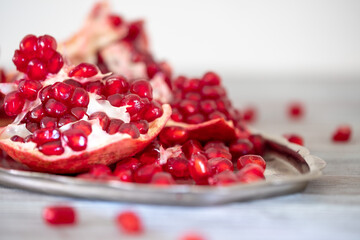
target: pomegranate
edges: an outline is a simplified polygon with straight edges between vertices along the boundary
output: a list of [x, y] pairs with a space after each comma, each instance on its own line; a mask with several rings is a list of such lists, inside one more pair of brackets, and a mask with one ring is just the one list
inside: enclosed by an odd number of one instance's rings
[[[152, 89], [148, 81], [138, 80], [130, 82], [124, 77], [115, 75], [109, 76], [101, 74], [93, 64], [82, 63], [74, 67], [65, 66], [56, 74], [48, 74], [43, 81], [27, 79], [21, 80], [16, 89], [5, 96], [4, 109], [9, 116], [17, 116], [13, 123], [0, 130], [0, 146], [13, 158], [35, 170], [57, 173], [70, 173], [83, 171], [88, 169], [95, 164], [103, 164], [108, 165], [117, 161], [122, 158], [134, 155], [148, 145], [157, 135], [163, 127], [171, 114], [170, 105], [161, 105], [151, 99]], [[118, 103], [112, 102], [113, 91], [122, 93]], [[130, 87], [125, 88], [121, 85], [113, 85], [117, 80]], [[157, 111], [153, 113], [147, 113], [146, 109], [151, 109], [156, 106]], [[142, 124], [141, 133], [137, 125], [140, 120]], [[20, 139], [26, 138], [30, 141], [24, 142]]]

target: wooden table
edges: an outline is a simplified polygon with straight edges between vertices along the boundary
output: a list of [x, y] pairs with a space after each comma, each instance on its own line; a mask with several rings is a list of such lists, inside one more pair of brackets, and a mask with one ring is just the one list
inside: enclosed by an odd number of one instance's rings
[[[304, 137], [306, 146], [316, 155], [324, 159], [327, 163], [323, 177], [311, 182], [304, 192], [290, 195], [248, 202], [237, 202], [220, 206], [204, 207], [185, 207], [163, 206], [85, 200], [59, 197], [28, 192], [4, 187], [0, 187], [0, 239], [144, 239], [178, 239], [183, 232], [194, 231], [202, 234], [208, 239], [302, 239], [327, 239], [360, 239], [360, 80], [353, 78], [340, 79], [336, 77], [313, 80], [312, 76], [296, 79], [276, 78], [270, 79], [247, 76], [233, 77], [229, 75], [224, 79], [233, 79], [225, 82], [235, 105], [242, 107], [252, 103], [259, 108], [259, 119], [253, 126], [273, 134], [298, 133]], [[41, 217], [42, 209], [47, 205], [62, 203], [73, 205], [79, 212], [79, 223], [76, 227], [54, 228], [44, 224]], [[137, 238], [126, 238], [114, 225], [114, 216], [123, 209], [132, 209], [140, 215], [146, 227], [146, 234]], [[349, 123], [353, 128], [353, 138], [349, 144], [333, 144], [330, 139], [332, 131], [341, 123]], [[286, 107], [290, 100], [299, 100], [305, 103], [307, 114], [302, 121], [292, 121], [287, 118]]]

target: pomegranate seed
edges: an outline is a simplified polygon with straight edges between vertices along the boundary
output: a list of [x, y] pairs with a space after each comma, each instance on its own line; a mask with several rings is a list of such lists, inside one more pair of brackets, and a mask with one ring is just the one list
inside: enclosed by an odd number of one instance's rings
[[118, 15], [110, 15], [109, 14], [108, 19], [112, 26], [116, 28], [123, 24], [123, 19]]
[[24, 37], [20, 43], [19, 47], [20, 51], [25, 52], [23, 53], [29, 57], [35, 57], [35, 56], [37, 49], [38, 45], [37, 40], [38, 40], [36, 36], [29, 34]]
[[209, 184], [212, 185], [216, 185], [225, 186], [227, 185], [236, 183], [238, 180], [238, 179], [235, 173], [231, 171], [227, 170], [226, 170], [222, 172], [217, 174], [210, 178], [209, 179]]
[[127, 234], [140, 234], [144, 231], [143, 228], [141, 220], [137, 214], [131, 211], [124, 211], [117, 216], [116, 221], [118, 225], [123, 232]]
[[266, 145], [265, 147], [265, 142], [261, 135], [253, 134], [248, 137], [249, 141], [253, 144], [253, 149], [255, 154], [259, 155], [263, 155], [265, 151]]
[[197, 114], [195, 114], [187, 117], [186, 119], [186, 123], [191, 124], [197, 124], [201, 123], [205, 121], [205, 119], [204, 115], [203, 115], [199, 113]]
[[230, 151], [233, 157], [234, 158], [238, 158], [238, 157], [252, 153], [253, 149], [253, 144], [247, 139], [239, 139], [230, 144]]
[[40, 129], [34, 132], [31, 140], [39, 145], [41, 145], [45, 143], [55, 141], [60, 139], [61, 134], [59, 130], [58, 129], [48, 128], [42, 128], [44, 129]]
[[138, 95], [134, 94], [128, 94], [122, 99], [121, 106], [127, 106], [126, 108], [128, 113], [131, 115], [133, 115], [137, 113], [142, 109], [143, 105], [141, 101], [141, 99]]
[[224, 149], [213, 148], [209, 148], [205, 150], [206, 156], [209, 158], [207, 159], [216, 158], [225, 158], [231, 160], [232, 158], [232, 156], [229, 151], [224, 150]]
[[290, 117], [294, 119], [298, 119], [302, 117], [303, 117], [304, 113], [304, 107], [302, 103], [298, 102], [292, 102], [294, 103], [290, 103], [288, 107], [288, 113]]
[[150, 145], [146, 147], [142, 154], [141, 154], [139, 159], [142, 164], [148, 164], [157, 163], [160, 159], [160, 152], [159, 148], [155, 145], [154, 144], [150, 144]]
[[29, 135], [24, 139], [25, 143], [32, 141], [32, 135]]
[[148, 78], [151, 79], [160, 71], [160, 68], [154, 63], [150, 63], [148, 64], [147, 65], [147, 70], [146, 68]]
[[94, 113], [89, 116], [89, 120], [98, 119], [100, 125], [104, 131], [108, 128], [110, 121], [109, 117], [103, 112], [96, 112]]
[[38, 38], [37, 41], [38, 50], [42, 51], [46, 49], [50, 49], [55, 50], [57, 49], [57, 43], [55, 39], [51, 36], [47, 35], [43, 35]]
[[201, 154], [195, 154], [193, 155], [192, 155], [189, 161], [189, 171], [191, 176], [197, 184], [208, 184], [208, 178], [210, 175], [210, 171], [207, 160], [205, 156]]
[[55, 52], [49, 60], [46, 66], [49, 73], [53, 73], [54, 74], [58, 73], [63, 66], [64, 64], [63, 57], [57, 52]]
[[148, 164], [140, 167], [135, 171], [134, 176], [135, 182], [140, 183], [149, 183], [154, 175], [158, 172], [160, 172], [163, 170], [158, 165], [154, 164]]
[[181, 144], [185, 143], [188, 139], [189, 137], [188, 133], [186, 129], [178, 126], [175, 126], [171, 127], [165, 127], [161, 132], [159, 135], [159, 139], [161, 143], [167, 146], [172, 146], [176, 144]]
[[75, 210], [71, 207], [67, 206], [49, 206], [51, 207], [46, 207], [43, 212], [43, 218], [46, 223], [53, 225], [61, 225], [66, 224], [71, 225], [76, 223], [76, 214]]
[[152, 176], [151, 184], [162, 185], [172, 185], [176, 184], [174, 180], [171, 175], [171, 174], [164, 172], [159, 172], [155, 174], [154, 174], [153, 178]]
[[200, 83], [202, 86], [209, 85], [209, 86], [212, 85], [219, 85], [221, 84], [221, 80], [219, 76], [216, 73], [212, 72], [209, 72], [205, 73], [200, 82]]
[[80, 121], [79, 121], [75, 123], [70, 127], [73, 129], [79, 129], [83, 131], [86, 136], [89, 136], [90, 135], [92, 131], [92, 127], [90, 123], [86, 121], [82, 120]]
[[189, 164], [188, 160], [182, 157], [172, 157], [174, 158], [169, 158], [164, 166], [163, 166], [166, 172], [170, 173], [173, 176], [179, 178], [186, 178], [190, 176], [189, 169]]
[[339, 125], [333, 134], [332, 139], [332, 140], [336, 142], [346, 142], [350, 140], [351, 134], [352, 131], [350, 126], [348, 125]]
[[143, 98], [147, 98], [151, 101], [153, 97], [152, 94], [152, 88], [149, 82], [150, 81], [144, 80], [137, 80], [132, 83], [130, 88], [130, 92], [136, 94], [141, 97]]
[[123, 39], [130, 41], [134, 41], [139, 35], [142, 29], [142, 25], [143, 25], [142, 21], [137, 21], [130, 23], [128, 26], [128, 33], [126, 37]]
[[185, 94], [185, 99], [186, 99], [194, 101], [200, 101], [201, 99], [201, 95], [197, 93], [191, 92]]
[[38, 59], [33, 59], [29, 61], [26, 72], [29, 79], [36, 80], [43, 80], [46, 78], [47, 72], [45, 64], [40, 60]]
[[51, 117], [46, 116], [42, 118], [40, 122], [40, 128], [56, 128], [58, 124], [57, 121], [57, 119], [52, 117]]
[[60, 82], [56, 82], [58, 83], [53, 84], [51, 88], [52, 96], [54, 99], [62, 102], [66, 102], [70, 98], [73, 93], [73, 86]]
[[140, 121], [132, 122], [139, 130], [140, 134], [146, 134], [148, 132], [149, 128], [149, 123], [145, 120], [138, 120]]
[[133, 182], [133, 175], [131, 170], [127, 170], [123, 169], [122, 170], [118, 170], [114, 175], [118, 179], [123, 182]]
[[105, 88], [104, 90], [106, 95], [108, 96], [119, 93], [120, 94], [126, 93], [129, 89], [129, 84], [127, 80], [122, 76], [111, 76], [106, 78]]
[[25, 102], [24, 100], [19, 93], [14, 91], [6, 95], [4, 99], [4, 105], [3, 105], [5, 113], [9, 116], [15, 116], [21, 113], [22, 110], [24, 106]]
[[84, 89], [80, 88], [76, 88], [73, 93], [70, 101], [72, 106], [77, 107], [87, 107], [89, 103], [89, 96], [87, 92]]
[[132, 172], [136, 170], [141, 166], [141, 162], [138, 159], [134, 158], [126, 158], [121, 160], [117, 163], [115, 168], [114, 173], [116, 175], [118, 171], [128, 170], [132, 171]]
[[208, 115], [208, 119], [210, 120], [222, 118], [223, 119], [227, 119], [226, 115], [219, 111], [215, 111], [213, 112]]
[[211, 100], [204, 100], [202, 101], [201, 101], [199, 105], [200, 109], [200, 111], [204, 113], [205, 114], [209, 114], [215, 111], [216, 109], [216, 105], [215, 101]]
[[250, 163], [246, 165], [238, 172], [238, 176], [249, 174], [253, 174], [258, 176], [262, 178], [264, 178], [264, 173], [265, 169], [259, 165], [258, 164]]
[[179, 77], [175, 78], [173, 83], [176, 88], [181, 89], [182, 89], [185, 82], [186, 80], [187, 82], [187, 78], [183, 76], [177, 76]]
[[227, 146], [226, 146], [224, 142], [218, 141], [213, 141], [206, 143], [204, 147], [204, 150], [207, 150], [211, 148], [216, 148], [216, 149], [228, 151], [229, 150]]
[[177, 122], [182, 122], [184, 119], [182, 115], [179, 111], [178, 109], [174, 108], [173, 107], [172, 112], [171, 119]]
[[237, 178], [239, 182], [244, 183], [251, 183], [260, 181], [264, 180], [264, 177], [259, 177], [258, 175], [250, 173], [248, 174], [241, 174], [239, 171], [237, 174]]
[[77, 87], [81, 88], [83, 87], [81, 83], [73, 79], [68, 79], [63, 82], [65, 83], [72, 86], [76, 88]]
[[112, 175], [111, 169], [107, 166], [102, 164], [95, 164], [93, 165], [92, 165], [89, 171], [89, 175], [90, 174], [96, 178], [100, 178], [105, 176], [109, 176]]
[[243, 117], [244, 121], [248, 122], [250, 123], [255, 121], [256, 119], [256, 117], [257, 113], [255, 108], [253, 107], [249, 107], [244, 110]]
[[23, 97], [31, 101], [33, 101], [36, 99], [38, 91], [42, 88], [42, 84], [38, 81], [34, 80], [22, 80], [21, 82], [20, 80], [18, 87], [19, 91], [22, 96]]
[[204, 86], [201, 91], [201, 95], [205, 98], [213, 99], [217, 99], [217, 98], [225, 96], [226, 94], [225, 89], [220, 86]]
[[51, 98], [52, 94], [52, 89], [51, 91], [52, 86], [48, 85], [50, 86], [47, 86], [41, 89], [39, 93], [39, 97], [40, 99], [43, 103], [47, 101], [47, 100]]
[[102, 96], [104, 89], [104, 84], [102, 82], [98, 81], [91, 81], [93, 82], [88, 82], [85, 84], [85, 88], [87, 92], [94, 93], [98, 95]]
[[129, 123], [125, 123], [121, 125], [118, 131], [121, 133], [127, 134], [131, 136], [131, 138], [135, 139], [140, 137], [140, 133], [138, 129], [135, 124]]
[[227, 98], [223, 98], [221, 99], [217, 99], [216, 101], [217, 109], [222, 112], [225, 113], [227, 113], [229, 108], [231, 107], [231, 103]]
[[187, 158], [190, 158], [192, 154], [201, 153], [203, 150], [201, 144], [197, 140], [191, 139], [193, 140], [188, 140], [184, 145], [183, 143], [182, 150], [183, 152]]
[[76, 77], [89, 78], [95, 76], [98, 72], [97, 68], [93, 64], [85, 63], [80, 63], [80, 64], [73, 68], [68, 74], [69, 77]]
[[29, 60], [26, 56], [24, 56], [26, 55], [18, 50], [15, 51], [15, 52], [12, 60], [16, 67], [18, 71], [22, 72], [26, 72], [27, 67]]
[[32, 121], [37, 122], [39, 123], [41, 119], [45, 116], [45, 112], [42, 106], [40, 105], [38, 106], [31, 111], [30, 110], [29, 117]]
[[26, 128], [32, 133], [37, 130], [39, 129], [39, 124], [37, 123], [32, 122], [28, 122], [27, 124], [26, 122]]
[[300, 136], [296, 134], [285, 134], [284, 136], [289, 142], [297, 144], [302, 146], [304, 145], [303, 138]]
[[179, 105], [180, 110], [183, 115], [191, 116], [199, 111], [198, 107], [198, 103], [196, 101], [188, 100], [184, 99], [186, 100], [181, 101]]
[[124, 122], [122, 120], [118, 119], [111, 119], [109, 125], [107, 129], [107, 133], [111, 135], [112, 135], [118, 132], [118, 131], [120, 127]]
[[240, 169], [244, 167], [246, 165], [252, 163], [252, 164], [256, 164], [264, 168], [265, 170], [266, 166], [266, 163], [264, 159], [261, 156], [257, 155], [243, 155], [245, 156], [241, 156], [237, 161], [237, 165], [238, 169]]
[[152, 104], [146, 108], [146, 110], [143, 114], [143, 118], [149, 122], [151, 122], [158, 118], [162, 116], [163, 112], [162, 106], [158, 103], [156, 102], [152, 102]]
[[82, 107], [75, 107], [70, 110], [70, 111], [73, 116], [78, 120], [82, 119], [86, 114], [87, 109]]
[[200, 80], [196, 78], [191, 78], [193, 79], [190, 79], [184, 82], [182, 87], [184, 92], [197, 92], [200, 88]]
[[59, 128], [69, 123], [71, 123], [77, 121], [77, 119], [73, 116], [69, 114], [65, 114], [65, 115], [60, 118], [59, 117], [58, 126]]
[[116, 107], [120, 107], [122, 103], [121, 104], [123, 97], [124, 99], [124, 95], [122, 94], [112, 94], [114, 95], [110, 95], [107, 99], [110, 103], [111, 105]]
[[19, 142], [24, 143], [25, 142], [24, 138], [21, 137], [17, 135], [15, 135], [10, 138], [10, 139], [15, 142]]
[[214, 175], [222, 172], [226, 170], [228, 170], [232, 171], [234, 168], [232, 162], [228, 159], [220, 157], [219, 158], [215, 158], [209, 159], [208, 164], [212, 175]]
[[39, 146], [38, 147], [39, 151], [46, 155], [60, 155], [64, 153], [64, 148], [63, 148], [60, 140], [58, 141], [54, 141], [45, 143]]
[[49, 99], [46, 103], [44, 108], [46, 113], [51, 116], [54, 117], [60, 117], [64, 115], [67, 111], [67, 106], [60, 102], [55, 100], [56, 99]]
[[80, 129], [72, 128], [74, 129], [70, 129], [63, 132], [63, 137], [65, 141], [70, 148], [75, 151], [81, 151], [86, 149], [87, 145], [87, 137], [85, 133]]

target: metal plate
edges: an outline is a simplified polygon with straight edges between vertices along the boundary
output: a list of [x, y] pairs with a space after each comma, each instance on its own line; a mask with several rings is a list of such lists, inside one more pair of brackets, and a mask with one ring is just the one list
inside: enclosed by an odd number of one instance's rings
[[236, 184], [222, 187], [187, 185], [159, 186], [147, 184], [124, 183], [119, 181], [112, 181], [104, 182], [84, 180], [72, 177], [41, 173], [29, 171], [23, 166], [13, 161], [4, 159], [0, 160], [0, 184], [4, 185], [43, 193], [82, 198], [145, 203], [154, 204], [179, 205], [205, 205], [220, 204], [235, 201], [241, 201], [264, 198], [279, 195], [289, 194], [303, 190], [309, 181], [321, 175], [321, 170], [325, 167], [326, 163], [319, 158], [311, 155], [307, 149], [298, 145], [290, 143], [282, 137], [276, 137], [264, 134], [260, 134], [265, 138], [268, 148], [264, 157], [267, 163], [267, 167], [265, 172], [266, 180], [259, 182], [247, 184]]

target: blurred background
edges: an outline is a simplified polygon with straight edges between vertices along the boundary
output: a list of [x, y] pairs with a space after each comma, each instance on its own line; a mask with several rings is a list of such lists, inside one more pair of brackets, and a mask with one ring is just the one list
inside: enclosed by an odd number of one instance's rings
[[[145, 18], [153, 51], [157, 58], [169, 60], [176, 72], [200, 74], [207, 70], [212, 69], [224, 74], [277, 75], [288, 75], [290, 81], [295, 75], [346, 76], [360, 76], [360, 0], [306, 0], [302, 1], [284, 0], [255, 0], [251, 1], [237, 0], [199, 0], [195, 1], [187, 0], [177, 1], [155, 0], [150, 1], [142, 0], [112, 0], [111, 3], [115, 12], [119, 13], [127, 19]], [[47, 33], [54, 36], [59, 40], [64, 40], [73, 34], [82, 24], [86, 16], [96, 0], [69, 0], [55, 1], [33, 0], [1, 1], [0, 16], [0, 28], [2, 33], [0, 40], [0, 65], [12, 68], [11, 59], [13, 52], [24, 35], [30, 33], [38, 35]]]

